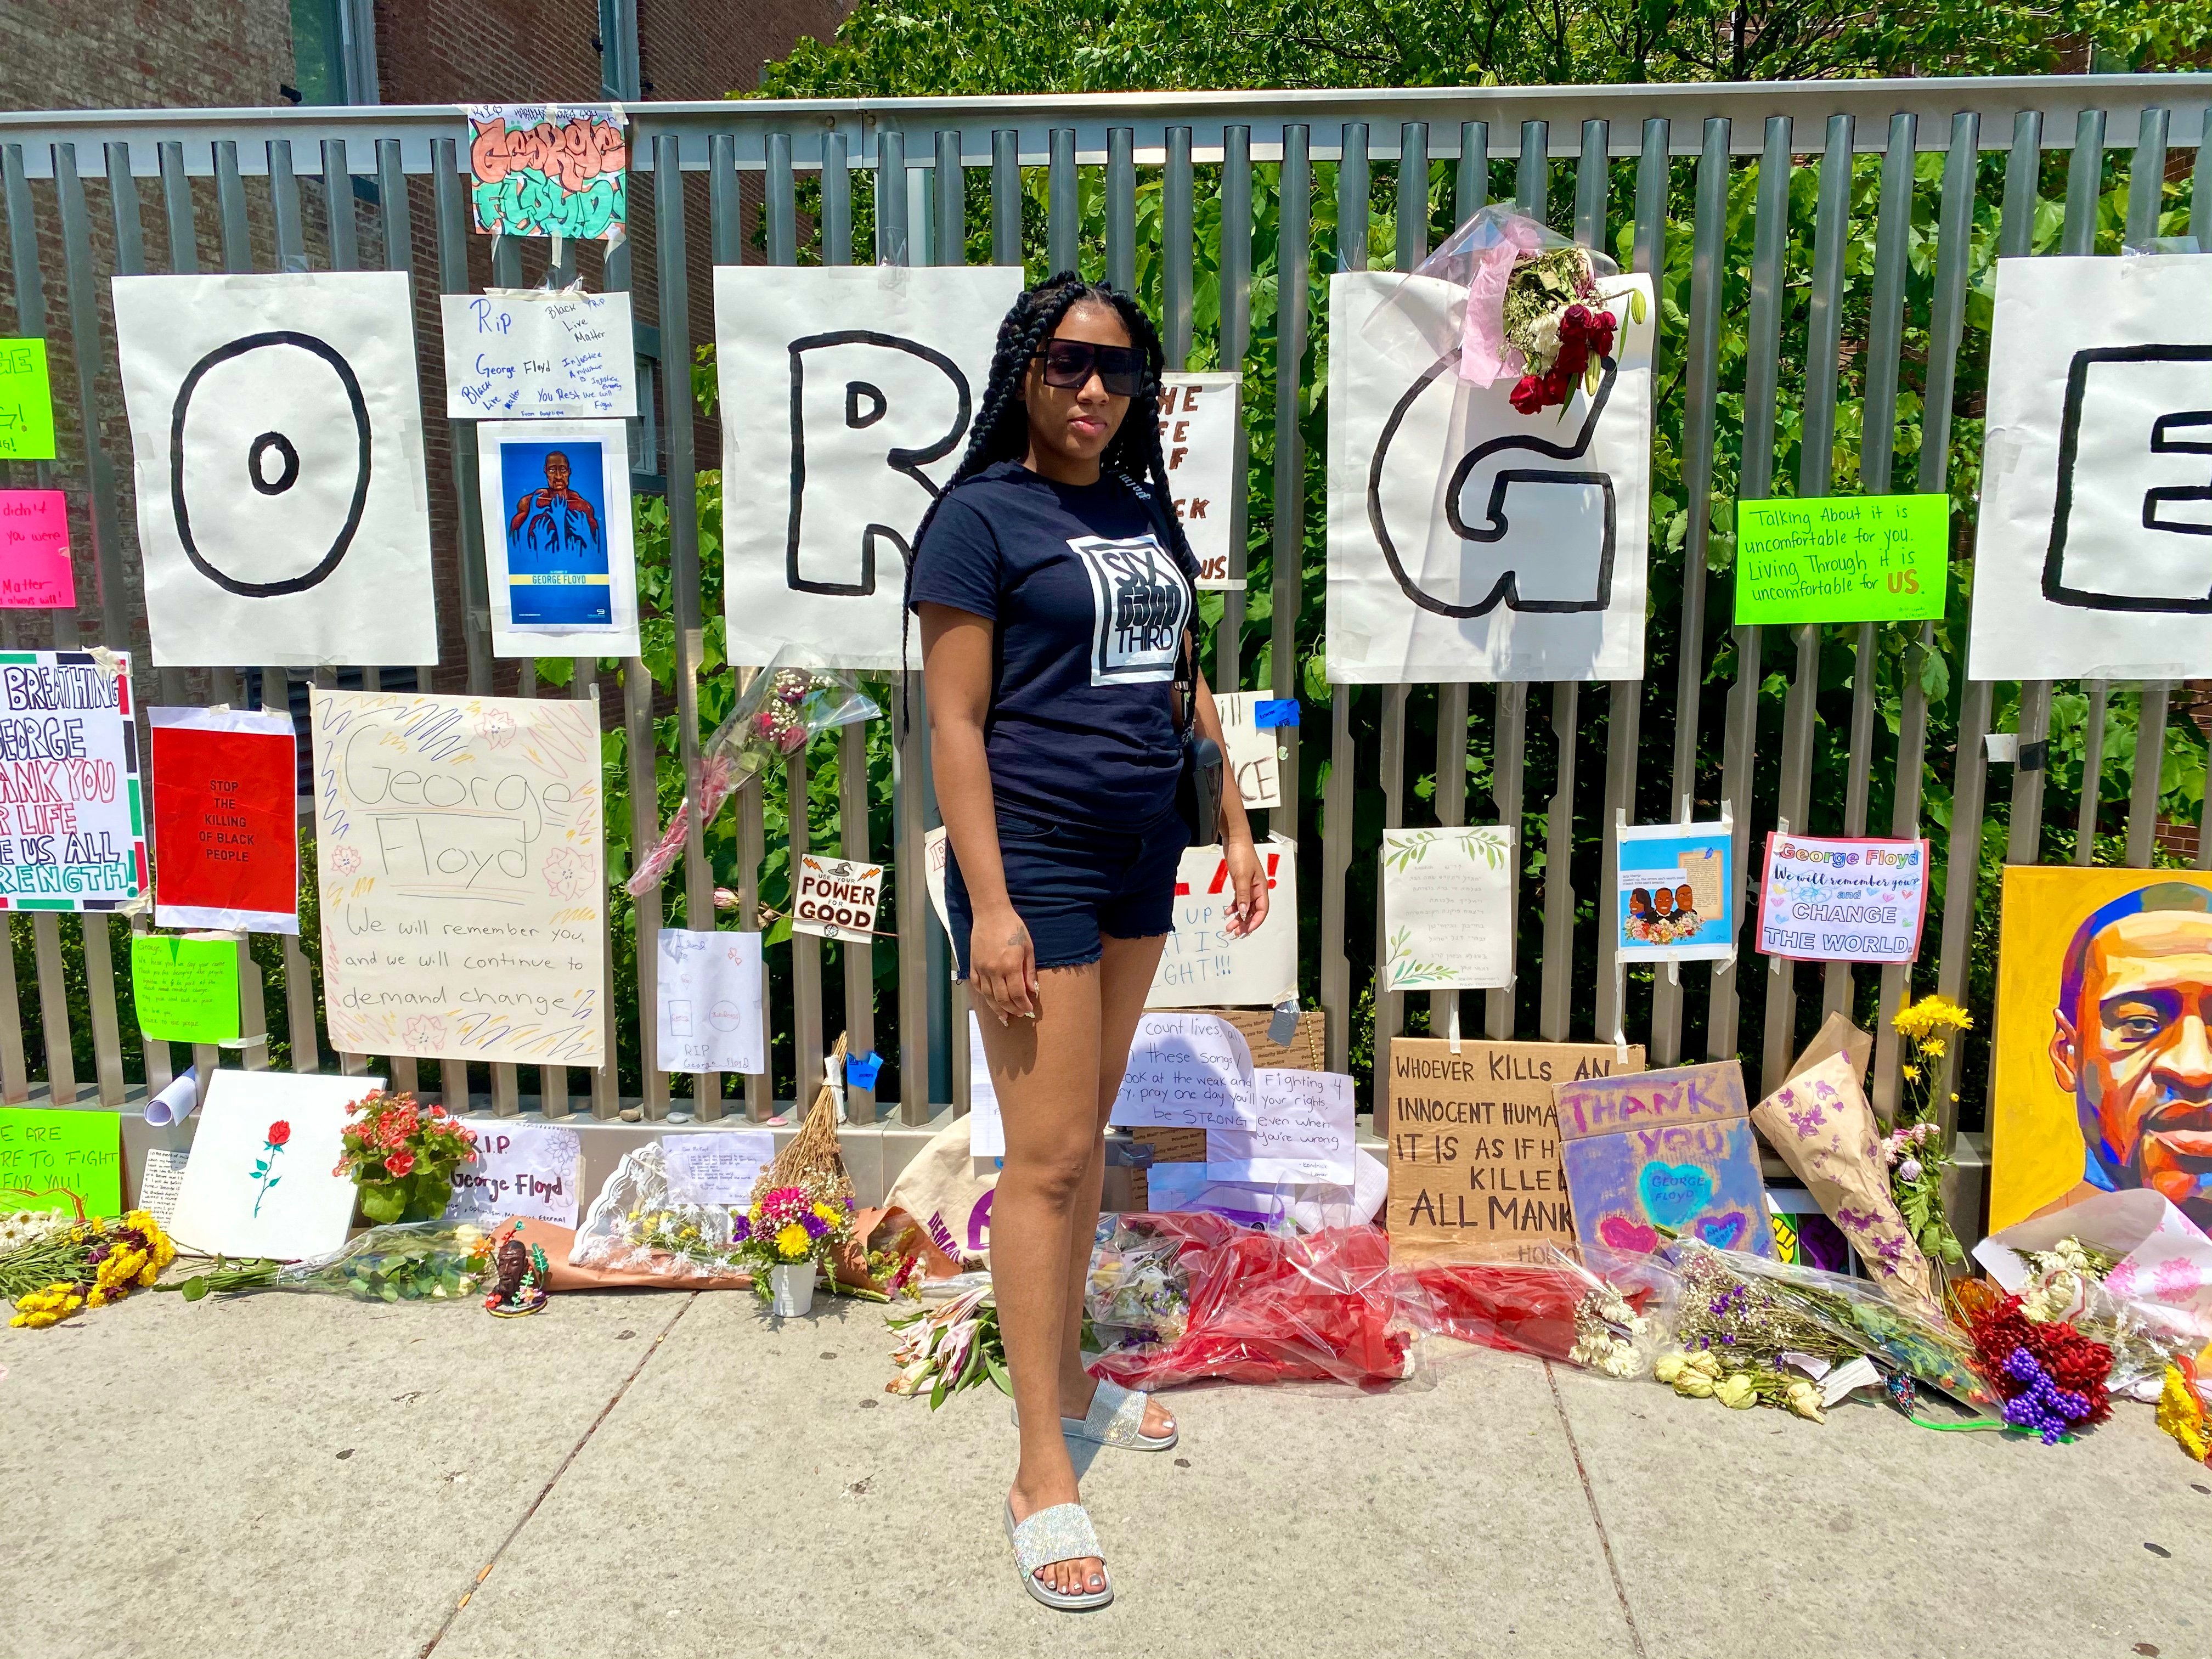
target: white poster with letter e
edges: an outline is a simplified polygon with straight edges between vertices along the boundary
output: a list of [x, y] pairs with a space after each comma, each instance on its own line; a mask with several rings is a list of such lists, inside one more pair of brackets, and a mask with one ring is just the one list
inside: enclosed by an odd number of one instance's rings
[[832, 939], [872, 935], [884, 871], [883, 866], [802, 854], [799, 859], [798, 886], [792, 913], [793, 930]]
[[657, 1019], [659, 1067], [671, 1072], [757, 1073], [765, 1071], [762, 937], [758, 932], [697, 931], [663, 928], [658, 935]]
[[383, 1079], [221, 1070], [211, 1078], [169, 1229], [180, 1249], [190, 1253], [294, 1260], [336, 1249], [344, 1243], [358, 1191], [349, 1175], [337, 1172], [349, 1107], [383, 1085]]
[[1231, 894], [1224, 851], [1218, 844], [1185, 848], [1178, 866], [1173, 927], [1146, 1003], [1150, 1009], [1273, 1005], [1295, 994], [1297, 981], [1296, 842], [1273, 834], [1257, 849], [1270, 884], [1268, 916], [1255, 933], [1232, 939], [1225, 931]]
[[1507, 826], [1384, 831], [1381, 854], [1386, 955], [1383, 990], [1503, 988], [1513, 983], [1512, 876], [1513, 833]]
[[1974, 679], [2175, 679], [2212, 672], [2212, 254], [2124, 258], [2019, 258], [1997, 262], [1968, 670]]
[[1000, 323], [1024, 286], [1020, 268], [875, 266], [802, 268], [744, 265], [714, 268], [715, 337], [724, 439], [724, 548], [727, 659], [766, 665], [786, 646], [801, 660], [830, 667], [879, 672], [901, 666], [902, 574], [920, 520], [957, 469], [983, 395]]
[[112, 281], [118, 360], [131, 432], [149, 624], [155, 666], [432, 664], [438, 659], [422, 424], [409, 276], [402, 272], [117, 276]]
[[[1623, 295], [1609, 307], [1620, 320], [1615, 358], [1604, 360], [1595, 394], [1577, 390], [1565, 409], [1522, 416], [1509, 404], [1510, 378], [1485, 389], [1460, 378], [1456, 345], [1424, 365], [1367, 336], [1370, 317], [1388, 301], [1414, 325], [1407, 337], [1459, 338], [1467, 290], [1438, 278], [1347, 271], [1331, 282], [1328, 546], [1328, 678], [1339, 684], [1636, 678], [1643, 673], [1651, 422], [1651, 295], [1649, 277], [1624, 275], [1606, 283]], [[1633, 321], [1628, 291], [1640, 295], [1645, 322]]]
[[441, 299], [448, 419], [623, 418], [636, 416], [635, 357], [630, 294], [623, 291], [589, 294], [579, 290], [493, 289], [477, 295], [445, 295]]
[[1234, 373], [1164, 374], [1160, 396], [1160, 441], [1174, 507], [1200, 568], [1195, 585], [1200, 590], [1237, 591], [1245, 586], [1242, 578], [1231, 578], [1230, 562], [1237, 500], [1236, 437], [1241, 376]]

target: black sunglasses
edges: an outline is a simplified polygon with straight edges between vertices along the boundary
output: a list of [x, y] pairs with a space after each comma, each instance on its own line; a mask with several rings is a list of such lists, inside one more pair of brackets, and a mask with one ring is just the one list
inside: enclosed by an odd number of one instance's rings
[[1042, 349], [1043, 384], [1060, 389], [1081, 389], [1096, 372], [1107, 394], [1127, 398], [1137, 395], [1144, 380], [1145, 359], [1135, 347], [1103, 345], [1087, 341], [1054, 338], [1046, 342]]

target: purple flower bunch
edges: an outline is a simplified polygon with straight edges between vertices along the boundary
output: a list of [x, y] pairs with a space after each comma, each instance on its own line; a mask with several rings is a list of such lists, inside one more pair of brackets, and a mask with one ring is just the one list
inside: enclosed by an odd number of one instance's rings
[[2003, 1365], [2007, 1376], [2027, 1386], [2026, 1392], [2006, 1401], [2002, 1415], [2008, 1425], [2039, 1433], [2044, 1444], [2055, 1444], [2069, 1426], [2089, 1415], [2092, 1404], [2083, 1394], [2059, 1388], [2026, 1346], [2015, 1347]]

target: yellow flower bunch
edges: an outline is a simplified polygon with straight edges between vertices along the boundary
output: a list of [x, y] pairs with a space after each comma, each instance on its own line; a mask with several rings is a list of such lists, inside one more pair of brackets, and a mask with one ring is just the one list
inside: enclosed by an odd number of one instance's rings
[[[1939, 995], [1932, 994], [1916, 1002], [1903, 1004], [1891, 1021], [1894, 1029], [1903, 1036], [1925, 1045], [1931, 1038], [1940, 1044], [1944, 1032], [1963, 1032], [1972, 1028], [1972, 1018], [1965, 1008]], [[1942, 1051], [1939, 1046], [1931, 1052], [1940, 1054]]]
[[2173, 1437], [2193, 1460], [2203, 1463], [2212, 1452], [2212, 1434], [2208, 1434], [2206, 1410], [2193, 1384], [2193, 1369], [2185, 1364], [2168, 1364], [2155, 1415], [2156, 1425]]
[[775, 1239], [778, 1252], [787, 1260], [795, 1261], [807, 1255], [811, 1242], [805, 1229], [797, 1221], [787, 1224], [775, 1233]]
[[86, 1297], [77, 1293], [76, 1286], [66, 1283], [56, 1283], [18, 1299], [16, 1311], [9, 1322], [10, 1327], [36, 1329], [50, 1327], [86, 1306]]

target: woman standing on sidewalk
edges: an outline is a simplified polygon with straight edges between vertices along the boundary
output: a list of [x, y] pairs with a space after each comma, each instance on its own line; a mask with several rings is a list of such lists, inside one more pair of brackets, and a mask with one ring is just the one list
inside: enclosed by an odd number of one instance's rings
[[[1166, 1449], [1176, 1441], [1174, 1420], [1158, 1404], [1085, 1372], [1079, 1340], [1103, 1180], [1104, 1128], [1172, 917], [1175, 876], [1188, 835], [1176, 807], [1184, 750], [1176, 692], [1181, 672], [1197, 730], [1219, 744], [1220, 725], [1190, 640], [1196, 564], [1173, 512], [1158, 434], [1162, 351], [1155, 328], [1131, 298], [1065, 272], [1026, 292], [1002, 321], [987, 391], [961, 467], [917, 532], [907, 597], [921, 620], [936, 791], [951, 846], [945, 892], [959, 973], [969, 983], [1004, 1121], [1006, 1152], [993, 1206], [992, 1255], [997, 1304], [1015, 1395], [1022, 1451], [1005, 1517], [1030, 1595], [1068, 1611], [1105, 1606], [1113, 1595], [1063, 1436], [1136, 1449]], [[1267, 887], [1234, 785], [1225, 785], [1219, 823], [1233, 888], [1228, 932], [1249, 933], [1267, 915]]]

